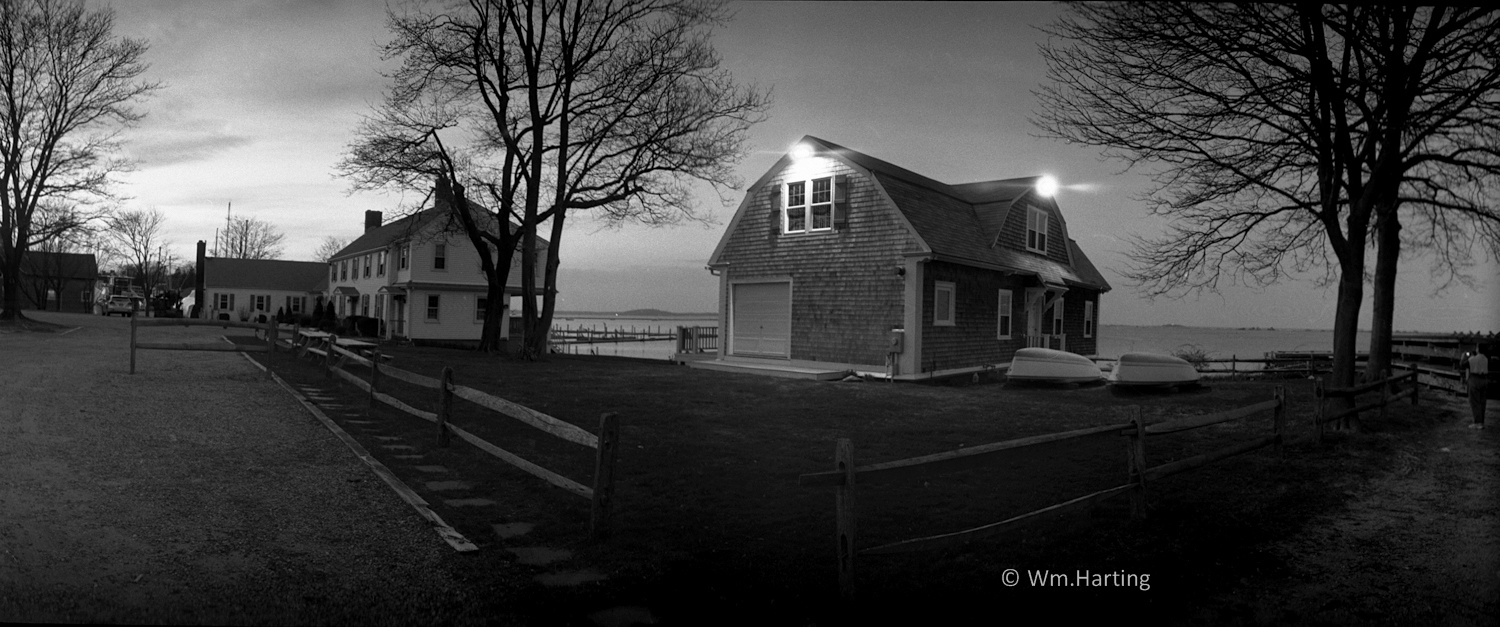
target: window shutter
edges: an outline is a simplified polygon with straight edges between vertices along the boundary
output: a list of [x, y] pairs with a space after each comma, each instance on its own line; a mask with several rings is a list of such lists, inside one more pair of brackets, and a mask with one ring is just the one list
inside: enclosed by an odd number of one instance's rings
[[835, 229], [842, 230], [848, 228], [848, 218], [849, 208], [847, 188], [849, 183], [849, 175], [836, 175], [834, 183], [834, 191], [833, 224]]
[[774, 244], [776, 242], [777, 236], [783, 228], [783, 218], [782, 214], [785, 203], [785, 184], [777, 184], [779, 185], [767, 186], [771, 200], [771, 206], [768, 236], [769, 241]]

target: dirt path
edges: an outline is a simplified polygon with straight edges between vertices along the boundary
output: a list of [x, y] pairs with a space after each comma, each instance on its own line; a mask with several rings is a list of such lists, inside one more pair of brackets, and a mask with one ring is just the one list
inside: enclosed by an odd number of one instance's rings
[[1467, 405], [1455, 400], [1434, 399], [1428, 402], [1446, 403], [1449, 416], [1445, 423], [1398, 445], [1393, 468], [1368, 479], [1352, 496], [1346, 510], [1318, 516], [1296, 537], [1265, 549], [1290, 567], [1279, 576], [1246, 578], [1236, 592], [1213, 599], [1192, 620], [1215, 624], [1458, 625], [1500, 625], [1500, 423], [1500, 412], [1493, 405], [1486, 419], [1492, 430], [1470, 430]]
[[[82, 328], [66, 333], [0, 333], [0, 621], [192, 623], [341, 623], [518, 622], [503, 615], [466, 616], [475, 587], [456, 582], [451, 549], [340, 443], [262, 372], [235, 353], [144, 351], [135, 376], [128, 375], [127, 320], [82, 315], [36, 314], [39, 319]], [[149, 329], [154, 340], [212, 341], [221, 329]], [[502, 600], [505, 593], [492, 591], [489, 601]]]

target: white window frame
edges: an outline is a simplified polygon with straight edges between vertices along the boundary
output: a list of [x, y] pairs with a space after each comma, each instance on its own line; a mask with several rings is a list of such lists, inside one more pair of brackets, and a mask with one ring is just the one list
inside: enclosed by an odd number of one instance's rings
[[369, 294], [361, 294], [359, 297], [359, 306], [360, 316], [369, 317], [369, 311], [370, 301]]
[[440, 312], [441, 304], [440, 295], [436, 294], [428, 294], [425, 315], [425, 320], [431, 322], [435, 322], [440, 320]]
[[446, 271], [447, 267], [446, 261], [447, 257], [446, 252], [446, 243], [434, 243], [434, 249], [433, 264], [432, 269], [435, 271]]
[[1025, 245], [1027, 250], [1043, 254], [1047, 254], [1047, 243], [1048, 221], [1049, 217], [1046, 211], [1035, 207], [1028, 207], [1026, 237]]
[[997, 340], [1011, 340], [1014, 332], [1014, 312], [1012, 291], [1008, 289], [999, 289], [997, 300]]
[[216, 310], [229, 311], [233, 310], [234, 306], [232, 293], [215, 293], [215, 297], [214, 301]]
[[386, 261], [387, 254], [386, 251], [383, 250], [378, 253], [377, 260], [377, 277], [385, 277]]
[[338, 282], [338, 264], [335, 262], [330, 262], [330, 282]]
[[269, 295], [255, 294], [257, 295], [252, 295], [252, 310], [257, 311], [267, 311], [269, 304]]
[[1053, 335], [1062, 336], [1065, 330], [1064, 323], [1064, 300], [1060, 298], [1055, 301], [1053, 308], [1053, 314], [1052, 327]]
[[[838, 177], [831, 174], [824, 177], [818, 177], [805, 180], [784, 182], [782, 186], [782, 230], [783, 234], [804, 234], [828, 232], [833, 231], [837, 194]], [[814, 189], [817, 182], [827, 181], [826, 202], [815, 202]], [[827, 207], [827, 222], [825, 227], [813, 227], [817, 208]], [[802, 229], [792, 229], [792, 215], [801, 213], [802, 221]], [[800, 186], [802, 192], [799, 198], [794, 198], [791, 193], [796, 186]], [[799, 204], [793, 204], [793, 200], [800, 200]]]
[[1084, 328], [1083, 335], [1086, 339], [1094, 337], [1094, 301], [1085, 301], [1084, 306]]
[[340, 261], [340, 280], [344, 281], [348, 280], [348, 259]]
[[364, 267], [363, 278], [371, 278], [372, 262], [372, 254], [366, 254], [364, 257]]
[[487, 310], [487, 297], [476, 297], [475, 316], [474, 321], [478, 323], [483, 323]]
[[[945, 281], [934, 281], [933, 326], [955, 326], [956, 322], [956, 283]], [[939, 309], [938, 304], [943, 297], [945, 291], [948, 317], [944, 319], [939, 318]]]
[[288, 314], [301, 314], [303, 311], [306, 297], [286, 296], [286, 309]]
[[410, 248], [409, 244], [404, 244], [400, 247], [399, 262], [399, 269], [404, 270], [409, 268], [409, 262]]

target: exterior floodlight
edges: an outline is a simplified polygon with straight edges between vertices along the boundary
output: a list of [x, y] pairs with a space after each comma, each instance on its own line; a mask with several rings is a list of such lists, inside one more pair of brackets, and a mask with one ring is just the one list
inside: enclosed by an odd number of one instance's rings
[[1056, 194], [1059, 186], [1058, 182], [1054, 177], [1044, 175], [1038, 179], [1036, 186], [1037, 192], [1044, 197], [1050, 197]]
[[793, 159], [798, 161], [805, 160], [813, 156], [815, 152], [813, 147], [804, 143], [800, 143], [793, 146], [790, 152], [790, 154]]

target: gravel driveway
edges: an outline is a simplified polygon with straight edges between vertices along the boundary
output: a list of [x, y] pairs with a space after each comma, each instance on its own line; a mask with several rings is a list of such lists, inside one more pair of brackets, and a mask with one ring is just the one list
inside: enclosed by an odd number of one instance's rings
[[[81, 328], [63, 333], [0, 333], [0, 622], [31, 621], [235, 624], [521, 622], [517, 617], [494, 614], [504, 604], [508, 586], [477, 585], [463, 561], [431, 528], [272, 380], [236, 353], [140, 351], [136, 375], [128, 375], [128, 320], [85, 315], [27, 312], [32, 318]], [[198, 327], [142, 329], [154, 341], [214, 341], [224, 330]], [[483, 590], [483, 604], [463, 598]], [[504, 578], [491, 564], [487, 577]]]

